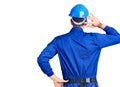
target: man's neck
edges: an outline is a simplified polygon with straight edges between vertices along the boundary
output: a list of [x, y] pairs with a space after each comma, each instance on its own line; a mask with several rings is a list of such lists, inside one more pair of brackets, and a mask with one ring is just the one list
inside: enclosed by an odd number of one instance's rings
[[73, 27], [79, 27], [83, 29], [84, 29], [85, 26], [77, 25], [73, 25]]

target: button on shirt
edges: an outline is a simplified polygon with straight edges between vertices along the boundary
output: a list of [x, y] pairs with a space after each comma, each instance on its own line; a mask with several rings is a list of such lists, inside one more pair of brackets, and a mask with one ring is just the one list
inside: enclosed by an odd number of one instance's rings
[[88, 78], [96, 77], [97, 72], [97, 68], [100, 54], [102, 48], [113, 45], [119, 43], [120, 43], [120, 36], [118, 32], [113, 28], [108, 26], [107, 25], [104, 29], [104, 30], [106, 33], [107, 34], [91, 33], [85, 33], [82, 28], [78, 27], [73, 27], [69, 33], [55, 37], [46, 47], [41, 53], [38, 58], [38, 63], [42, 71], [48, 76], [50, 76], [54, 74], [54, 73], [50, 65], [49, 60], [55, 56], [57, 54], [58, 54], [62, 71], [63, 77], [64, 79], [77, 78], [85, 78], [90, 77]]

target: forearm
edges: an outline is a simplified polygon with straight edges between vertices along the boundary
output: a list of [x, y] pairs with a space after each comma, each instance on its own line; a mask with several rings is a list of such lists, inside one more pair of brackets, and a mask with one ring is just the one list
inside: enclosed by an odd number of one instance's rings
[[49, 61], [42, 60], [41, 56], [40, 58], [39, 56], [37, 61], [39, 66], [44, 73], [48, 76], [52, 76], [54, 73], [52, 70], [51, 66], [50, 65]]
[[117, 30], [116, 32], [116, 29], [112, 27], [108, 26], [105, 26], [104, 30], [108, 36], [109, 35], [118, 36], [118, 34], [120, 37], [120, 34], [118, 32]]
[[119, 33], [112, 27], [110, 27], [100, 22], [99, 23], [97, 27], [104, 30], [106, 33], [106, 34], [111, 35], [119, 35]]
[[86, 24], [89, 24], [93, 26], [91, 27], [97, 27], [104, 30], [106, 33], [106, 34], [111, 35], [119, 35], [119, 33], [113, 28], [108, 26], [103, 23], [101, 23], [101, 21], [92, 14], [91, 13], [88, 17], [89, 20], [90, 18], [91, 22], [87, 22]]

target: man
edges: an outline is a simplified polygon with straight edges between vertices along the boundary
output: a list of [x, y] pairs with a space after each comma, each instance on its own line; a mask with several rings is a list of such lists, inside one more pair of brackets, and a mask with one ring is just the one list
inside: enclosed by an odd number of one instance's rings
[[[73, 26], [73, 27], [69, 33], [55, 37], [47, 46], [41, 53], [37, 60], [40, 67], [43, 72], [49, 77], [53, 80], [55, 87], [98, 87], [97, 78], [96, 79], [97, 71], [97, 67], [100, 53], [102, 48], [113, 45], [119, 43], [120, 43], [120, 35], [115, 29], [104, 24], [100, 22], [98, 18], [91, 14], [89, 15], [88, 9], [83, 5], [81, 4], [77, 4], [72, 8], [70, 13], [69, 16], [71, 16], [71, 23]], [[57, 54], [58, 54], [62, 71], [63, 77], [63, 79], [58, 78], [54, 73], [50, 65], [49, 60], [55, 56]], [[85, 33], [83, 30], [85, 26], [92, 27], [97, 27], [105, 31], [106, 33], [107, 34], [91, 33]], [[87, 19], [91, 20], [91, 22], [88, 22]]]

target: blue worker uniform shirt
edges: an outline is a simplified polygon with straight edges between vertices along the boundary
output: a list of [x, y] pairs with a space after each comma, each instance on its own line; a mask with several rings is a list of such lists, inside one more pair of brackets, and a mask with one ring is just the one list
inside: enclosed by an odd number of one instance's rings
[[[64, 79], [77, 78], [87, 78], [87, 77], [91, 78], [95, 78], [97, 74], [97, 70], [98, 62], [100, 54], [102, 48], [113, 45], [119, 43], [120, 43], [120, 35], [114, 28], [107, 26], [104, 29], [104, 30], [106, 33], [107, 34], [93, 33], [88, 33], [84, 32], [82, 28], [78, 27], [73, 27], [69, 33], [55, 37], [47, 46], [41, 53], [38, 58], [38, 63], [42, 71], [48, 76], [50, 76], [54, 74], [54, 73], [50, 65], [49, 60], [55, 56], [57, 54], [58, 54], [62, 71], [63, 77]], [[64, 87], [78, 87], [78, 84], [65, 84]], [[93, 84], [95, 85], [90, 87], [97, 87], [97, 84], [95, 83]], [[90, 85], [94, 83], [92, 83], [88, 84]], [[87, 85], [84, 87], [88, 87]]]

